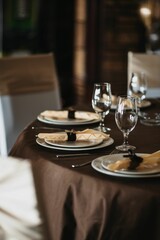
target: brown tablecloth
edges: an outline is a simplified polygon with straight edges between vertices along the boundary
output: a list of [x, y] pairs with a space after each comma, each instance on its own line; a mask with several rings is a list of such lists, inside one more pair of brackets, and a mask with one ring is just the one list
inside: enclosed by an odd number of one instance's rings
[[[71, 168], [72, 163], [84, 162], [108, 153], [112, 151], [116, 145], [121, 144], [123, 139], [122, 134], [118, 129], [114, 120], [114, 112], [111, 112], [106, 118], [106, 125], [111, 128], [111, 136], [114, 140], [114, 144], [103, 149], [91, 151], [93, 154], [89, 156], [78, 157], [62, 159], [63, 158], [56, 158], [56, 153], [62, 153], [62, 151], [44, 148], [35, 143], [35, 135], [43, 130], [38, 129], [32, 129], [31, 126], [48, 126], [36, 120], [21, 133], [10, 153], [12, 156], [30, 159], [32, 160], [33, 170], [38, 199], [41, 213], [44, 220], [47, 237], [47, 240], [141, 240], [160, 240], [160, 178], [133, 179], [108, 176], [98, 172], [91, 167], [91, 165], [76, 169]], [[143, 125], [139, 122], [134, 130], [130, 133], [129, 142], [137, 147], [136, 152], [150, 153], [160, 149], [160, 127], [148, 127]], [[155, 101], [151, 107], [146, 110], [160, 110], [160, 104]], [[82, 126], [84, 128], [89, 126]]]

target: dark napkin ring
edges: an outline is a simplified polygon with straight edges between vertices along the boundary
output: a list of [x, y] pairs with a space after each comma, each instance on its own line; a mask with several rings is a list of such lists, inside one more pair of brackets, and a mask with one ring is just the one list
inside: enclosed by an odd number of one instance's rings
[[75, 119], [75, 109], [71, 108], [69, 108], [68, 111], [68, 119]]
[[76, 133], [72, 131], [66, 131], [68, 139], [67, 137], [67, 141], [76, 141]]
[[128, 150], [129, 154], [127, 155], [123, 155], [123, 157], [129, 157], [130, 161], [131, 159], [129, 166], [128, 165], [128, 170], [135, 170], [140, 164], [143, 160], [143, 158], [139, 156], [138, 156], [130, 149]]

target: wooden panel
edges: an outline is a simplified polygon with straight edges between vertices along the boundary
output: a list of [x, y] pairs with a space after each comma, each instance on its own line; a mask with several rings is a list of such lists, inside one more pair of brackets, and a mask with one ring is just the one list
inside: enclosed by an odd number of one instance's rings
[[94, 82], [102, 82], [107, 81], [111, 83], [112, 87], [112, 93], [117, 95], [127, 93], [127, 55], [128, 51], [132, 51], [145, 52], [145, 30], [139, 14], [139, 7], [141, 1], [137, 0], [127, 1], [129, 0], [93, 0], [84, 1], [77, 0], [75, 22], [75, 26], [74, 59], [74, 86], [77, 98], [76, 101], [81, 102], [91, 101], [92, 90]]
[[127, 54], [129, 50], [143, 52], [145, 49], [144, 37], [145, 35], [144, 27], [139, 16], [138, 11], [139, 5], [137, 1], [119, 1], [115, 1], [103, 0], [100, 6], [100, 15], [99, 24], [100, 28], [99, 41], [99, 81], [103, 82], [106, 81], [110, 82], [112, 87], [112, 93], [117, 95], [127, 93]]

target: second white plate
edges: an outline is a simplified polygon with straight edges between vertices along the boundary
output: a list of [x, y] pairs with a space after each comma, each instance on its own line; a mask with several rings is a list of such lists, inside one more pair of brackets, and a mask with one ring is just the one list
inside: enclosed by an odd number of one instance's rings
[[[37, 119], [42, 122], [45, 123], [49, 124], [64, 125], [80, 125], [91, 124], [99, 122], [100, 120], [101, 119], [97, 118], [97, 114], [93, 112], [79, 111], [77, 111], [77, 115], [78, 113], [80, 117], [82, 115], [85, 114], [86, 114], [86, 119], [74, 118], [76, 119], [70, 119], [66, 118], [66, 119], [51, 118], [42, 116], [41, 114], [37, 116]], [[87, 118], [88, 114], [90, 117], [91, 118]]]
[[[150, 106], [151, 104], [151, 102], [147, 100], [143, 100], [141, 104], [138, 106], [141, 108], [145, 108]], [[116, 104], [112, 104], [111, 107], [112, 110], [115, 110], [117, 106]]]
[[85, 147], [78, 148], [74, 147], [75, 148], [71, 147], [67, 147], [69, 148], [63, 147], [55, 146], [47, 144], [43, 139], [41, 139], [37, 138], [36, 140], [37, 144], [42, 146], [46, 148], [59, 150], [68, 151], [82, 151], [91, 150], [100, 149], [108, 146], [112, 144], [113, 144], [114, 140], [111, 138], [107, 139], [109, 140], [104, 141], [101, 143], [95, 146]]
[[45, 140], [46, 143], [53, 146], [68, 148], [81, 148], [94, 146], [98, 145], [103, 142], [103, 139], [95, 139], [91, 140], [85, 140], [69, 141], [61, 141], [49, 140]]

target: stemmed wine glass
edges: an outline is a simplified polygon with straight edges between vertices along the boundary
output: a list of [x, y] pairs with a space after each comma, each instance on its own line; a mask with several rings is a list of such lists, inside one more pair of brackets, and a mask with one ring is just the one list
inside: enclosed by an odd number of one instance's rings
[[131, 78], [129, 85], [129, 95], [134, 96], [132, 97], [137, 97], [138, 103], [141, 106], [142, 101], [145, 99], [147, 91], [147, 81], [145, 73], [141, 72], [137, 73], [133, 72]]
[[137, 105], [137, 99], [133, 97], [129, 96], [119, 96], [118, 98], [118, 102], [117, 107], [115, 113], [115, 121], [118, 127], [123, 134], [124, 140], [123, 144], [119, 146], [116, 146], [116, 150], [117, 149], [121, 151], [128, 151], [129, 149], [133, 150], [137, 147], [133, 146], [131, 146], [128, 142], [128, 138], [129, 134], [135, 127], [137, 123], [138, 118]]
[[111, 84], [109, 83], [103, 82], [105, 83], [95, 83], [94, 85], [92, 97], [92, 106], [95, 112], [99, 114], [100, 118], [100, 123], [98, 129], [99, 130], [103, 132], [106, 132], [112, 130], [109, 128], [105, 127], [104, 120], [105, 116], [109, 113], [111, 106], [111, 101], [112, 103], [111, 96]]

